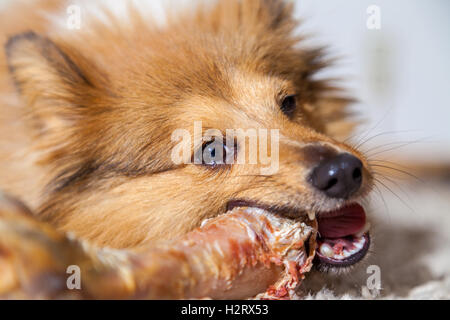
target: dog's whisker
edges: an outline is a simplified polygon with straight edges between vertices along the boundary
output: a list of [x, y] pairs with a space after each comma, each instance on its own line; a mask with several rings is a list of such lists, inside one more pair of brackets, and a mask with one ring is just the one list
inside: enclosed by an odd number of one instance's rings
[[374, 184], [374, 186], [377, 196], [381, 199], [383, 203], [387, 214], [390, 216], [389, 208], [385, 199], [382, 192], [378, 186], [379, 185]]
[[385, 144], [378, 147], [385, 147], [389, 145], [392, 145], [399, 144], [399, 145], [388, 149], [379, 151], [371, 154], [370, 152], [376, 150], [372, 150], [374, 149], [365, 152], [365, 153], [369, 158], [381, 154], [391, 151], [401, 149], [401, 148], [415, 144], [422, 143], [427, 142], [423, 140], [427, 139], [428, 138], [421, 138], [423, 139], [414, 140], [414, 141], [390, 143], [391, 144]]
[[409, 205], [408, 205], [406, 201], [403, 200], [400, 196], [384, 183], [380, 180], [378, 178], [374, 177], [374, 180], [386, 189], [391, 193], [399, 200], [409, 209], [414, 213], [416, 213], [414, 209]]
[[417, 130], [392, 130], [394, 131], [390, 131], [382, 132], [366, 139], [366, 140], [356, 145], [355, 148], [358, 149], [362, 147], [367, 143], [378, 137], [386, 135], [398, 134], [405, 133], [415, 132]]
[[378, 172], [378, 176], [379, 176], [387, 181], [385, 182], [389, 182], [396, 186], [408, 199], [408, 200], [412, 201], [412, 200], [409, 194], [393, 179], [385, 175], [379, 174]]
[[[368, 129], [367, 133], [358, 141], [357, 140], [357, 145], [359, 145], [362, 140], [367, 138], [368, 135], [374, 130], [387, 118], [388, 114], [392, 111], [393, 107], [392, 107], [388, 110], [387, 110], [385, 114], [372, 128]], [[355, 148], [358, 149], [358, 147]]]
[[425, 183], [426, 183], [424, 180], [413, 174], [407, 171], [393, 167], [385, 165], [377, 164], [371, 164], [372, 167], [378, 167], [394, 171], [408, 176], [409, 177], [413, 178], [420, 182]]
[[403, 145], [403, 144], [407, 145], [411, 143], [415, 143], [417, 141], [395, 141], [397, 142], [384, 143], [377, 146], [375, 146], [369, 149], [364, 151], [366, 154], [370, 154], [370, 152], [376, 151], [384, 147], [395, 146], [399, 145]]

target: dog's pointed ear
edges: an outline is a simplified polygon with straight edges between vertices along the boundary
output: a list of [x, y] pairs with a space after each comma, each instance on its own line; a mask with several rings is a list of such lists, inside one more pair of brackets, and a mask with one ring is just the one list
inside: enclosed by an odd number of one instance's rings
[[46, 119], [54, 119], [59, 115], [68, 115], [64, 118], [70, 118], [76, 110], [76, 105], [79, 105], [80, 99], [87, 88], [92, 87], [91, 83], [81, 70], [54, 42], [47, 38], [39, 35], [33, 32], [27, 32], [10, 38], [5, 47], [7, 59], [8, 67], [23, 100], [33, 115], [40, 119], [42, 123], [39, 125], [45, 125]]

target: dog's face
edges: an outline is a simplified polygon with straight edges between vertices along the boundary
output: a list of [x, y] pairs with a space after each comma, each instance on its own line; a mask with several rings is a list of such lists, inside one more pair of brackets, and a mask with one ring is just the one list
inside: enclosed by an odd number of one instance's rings
[[[289, 8], [280, 1], [223, 1], [211, 12], [189, 17], [165, 31], [142, 31], [143, 26], [136, 23], [125, 39], [113, 31], [106, 32], [99, 27], [101, 39], [93, 32], [53, 41], [33, 33], [23, 34], [11, 39], [7, 45], [8, 63], [23, 99], [31, 110], [30, 127], [35, 136], [36, 147], [49, 178], [42, 193], [45, 198], [39, 211], [41, 215], [61, 228], [101, 245], [128, 247], [152, 240], [173, 238], [199, 225], [203, 219], [223, 213], [233, 206], [257, 206], [292, 217], [335, 210], [361, 198], [371, 190], [372, 179], [367, 162], [357, 150], [337, 140], [338, 134], [344, 135], [347, 127], [344, 121], [346, 100], [335, 96], [325, 82], [313, 80], [314, 74], [324, 66], [320, 50], [299, 49], [291, 32], [294, 26]], [[261, 132], [267, 132], [267, 162], [261, 161], [262, 152], [251, 149], [252, 138], [244, 139], [252, 130], [256, 133], [257, 147], [263, 146]], [[232, 144], [225, 141], [229, 129], [238, 130]], [[201, 122], [200, 134], [206, 138], [198, 142], [195, 131]], [[224, 139], [207, 139], [222, 134]], [[174, 133], [186, 132], [184, 139]], [[223, 162], [217, 161], [217, 154], [221, 155]], [[235, 163], [226, 162], [231, 157]], [[174, 160], [181, 154], [181, 161]]]

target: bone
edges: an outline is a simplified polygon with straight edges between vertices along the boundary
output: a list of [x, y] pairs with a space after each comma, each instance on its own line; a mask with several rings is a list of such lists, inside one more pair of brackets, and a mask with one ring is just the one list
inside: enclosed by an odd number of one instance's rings
[[[315, 250], [315, 226], [308, 226], [304, 222], [278, 217], [259, 209], [237, 208], [232, 211], [207, 221], [200, 227], [174, 241], [126, 250], [99, 249], [55, 230], [49, 225], [38, 221], [21, 205], [9, 203], [8, 206], [0, 205], [0, 298], [5, 299], [198, 299], [202, 298], [221, 299], [289, 299], [298, 298], [296, 291], [304, 276], [310, 269]], [[72, 275], [67, 273], [67, 268], [74, 265], [80, 268], [81, 290], [68, 290], [67, 279]], [[305, 246], [306, 241], [310, 241], [308, 253]]]

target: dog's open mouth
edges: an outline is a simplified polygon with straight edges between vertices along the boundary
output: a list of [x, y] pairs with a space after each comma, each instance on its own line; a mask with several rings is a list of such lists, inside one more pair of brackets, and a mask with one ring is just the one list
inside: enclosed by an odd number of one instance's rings
[[319, 264], [319, 269], [323, 269], [323, 267], [330, 267], [337, 268], [350, 266], [358, 262], [364, 258], [368, 251], [370, 246], [370, 236], [368, 230], [369, 225], [366, 222], [366, 215], [363, 207], [355, 203], [331, 212], [321, 213], [317, 216], [319, 234], [317, 240], [316, 259], [316, 264]]
[[[314, 264], [319, 270], [324, 271], [333, 268], [333, 269], [349, 267], [361, 261], [366, 255], [370, 247], [369, 225], [366, 221], [366, 216], [364, 208], [355, 202], [333, 211], [325, 212], [319, 212], [315, 214], [318, 225], [318, 233], [315, 259]], [[227, 210], [230, 210], [235, 207], [255, 207], [263, 209], [276, 214], [293, 217], [294, 213], [287, 208], [272, 207], [259, 204], [252, 201], [236, 200], [228, 203]]]

